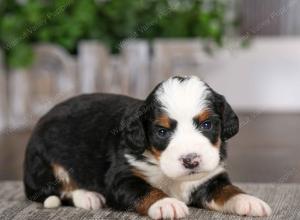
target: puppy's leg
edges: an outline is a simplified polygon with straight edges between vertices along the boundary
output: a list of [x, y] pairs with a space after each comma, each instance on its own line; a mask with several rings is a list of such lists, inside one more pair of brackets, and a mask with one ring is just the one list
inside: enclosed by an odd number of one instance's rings
[[188, 208], [184, 202], [180, 201], [177, 199], [168, 197], [157, 200], [145, 209], [144, 208], [143, 206], [149, 202], [150, 200], [152, 203], [151, 198], [153, 191], [157, 190], [158, 189], [154, 189], [150, 194], [145, 197], [141, 204], [142, 206], [138, 207], [138, 209], [139, 213], [144, 214], [148, 214], [148, 216], [154, 219], [170, 219], [168, 218], [175, 219], [182, 218], [188, 215], [189, 211]]
[[[193, 193], [193, 200], [198, 206], [222, 212], [246, 216], [255, 216], [259, 217], [271, 215], [271, 209], [268, 204], [261, 200], [253, 196], [247, 194], [237, 187], [231, 184], [227, 175], [228, 174], [220, 174], [203, 185], [199, 187], [197, 191]], [[203, 198], [199, 198], [200, 195]]]
[[80, 189], [74, 190], [76, 191], [71, 192], [71, 195], [72, 201], [75, 207], [83, 208], [89, 210], [96, 210], [104, 207], [106, 202], [104, 197], [102, 194], [95, 192]]
[[258, 217], [269, 216], [271, 215], [271, 209], [268, 204], [260, 199], [250, 195], [243, 193], [235, 186], [231, 185], [228, 185], [221, 188], [219, 192], [214, 195], [212, 200], [207, 205], [210, 209], [228, 213], [237, 214], [237, 215]]
[[186, 204], [174, 198], [168, 197], [165, 193], [158, 189], [153, 187], [144, 180], [136, 176], [127, 173], [125, 174], [119, 174], [111, 179], [112, 183], [109, 189], [109, 195], [106, 197], [108, 205], [116, 209], [130, 211], [134, 211], [142, 215], [147, 215], [153, 219], [167, 219], [182, 218], [188, 215], [188, 208]]
[[105, 203], [105, 199], [103, 195], [97, 192], [94, 192], [83, 189], [81, 189], [78, 185], [73, 179], [71, 175], [70, 170], [65, 169], [64, 167], [58, 164], [53, 164], [53, 172], [60, 186], [60, 201], [58, 197], [52, 196], [48, 197], [44, 202], [44, 206], [48, 208], [58, 207], [61, 201], [64, 204], [71, 204], [77, 207], [86, 209], [91, 210], [95, 210], [104, 207]]

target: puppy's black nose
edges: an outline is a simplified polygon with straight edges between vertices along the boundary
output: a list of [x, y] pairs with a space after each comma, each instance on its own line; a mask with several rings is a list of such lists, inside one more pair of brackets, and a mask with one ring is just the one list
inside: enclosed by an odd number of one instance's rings
[[181, 160], [184, 167], [188, 169], [193, 169], [199, 166], [200, 158], [201, 157], [197, 154], [195, 153], [191, 153], [189, 154], [188, 154], [180, 158], [180, 160]]

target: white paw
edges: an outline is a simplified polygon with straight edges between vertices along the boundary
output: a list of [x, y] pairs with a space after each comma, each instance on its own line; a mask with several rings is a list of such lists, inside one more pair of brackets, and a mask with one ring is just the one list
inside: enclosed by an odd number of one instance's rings
[[245, 216], [254, 216], [252, 217], [258, 216], [256, 217], [270, 216], [271, 214], [271, 209], [268, 204], [267, 204], [263, 201], [262, 200], [250, 195], [244, 194], [239, 194], [230, 199], [225, 205], [226, 209], [230, 212], [240, 215]]
[[165, 198], [160, 200], [159, 200], [150, 206], [149, 210], [148, 211], [148, 215], [153, 219], [175, 219], [182, 218], [188, 215], [189, 212], [188, 208], [185, 203], [178, 200], [174, 198]]
[[72, 194], [73, 202], [75, 207], [83, 208], [89, 210], [95, 210], [104, 207], [105, 203], [105, 199], [101, 194], [94, 192], [82, 190], [75, 190]]
[[50, 196], [46, 199], [45, 199], [44, 203], [44, 207], [47, 208], [56, 208], [60, 206], [61, 205], [61, 201], [59, 197], [52, 195], [54, 196]]

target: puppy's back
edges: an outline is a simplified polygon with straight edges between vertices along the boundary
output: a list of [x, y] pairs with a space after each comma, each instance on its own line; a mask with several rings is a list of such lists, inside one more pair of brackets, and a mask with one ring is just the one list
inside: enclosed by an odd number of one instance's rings
[[61, 165], [65, 170], [70, 171], [69, 174], [74, 181], [80, 183], [88, 189], [96, 186], [101, 188], [104, 183], [102, 182], [106, 170], [109, 166], [108, 151], [113, 148], [116, 143], [112, 142], [119, 138], [109, 138], [113, 135], [118, 136], [119, 134], [120, 122], [125, 112], [129, 109], [142, 103], [142, 101], [125, 96], [109, 94], [89, 94], [75, 97], [65, 101], [57, 105], [46, 114], [37, 124], [33, 132], [27, 147], [24, 164], [24, 182], [26, 195], [31, 200], [42, 202], [50, 195], [59, 195], [60, 184], [57, 180], [53, 172], [53, 166]]

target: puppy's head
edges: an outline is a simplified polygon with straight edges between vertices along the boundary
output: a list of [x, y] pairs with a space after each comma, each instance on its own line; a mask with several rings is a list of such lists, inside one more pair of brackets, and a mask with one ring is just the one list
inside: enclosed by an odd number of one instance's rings
[[156, 165], [160, 167], [161, 171], [167, 176], [174, 179], [183, 177], [203, 172], [209, 172], [215, 169], [224, 158], [225, 156], [224, 142], [238, 132], [239, 126], [238, 118], [223, 96], [219, 95], [206, 84], [194, 75], [190, 77], [173, 77], [159, 84], [146, 99], [144, 108], [147, 109], [138, 122], [140, 125], [138, 129], [139, 137], [143, 136], [139, 146], [145, 156], [145, 160], [149, 159], [156, 161]]

